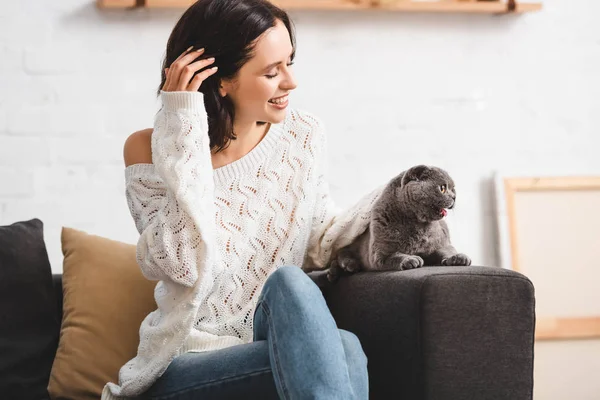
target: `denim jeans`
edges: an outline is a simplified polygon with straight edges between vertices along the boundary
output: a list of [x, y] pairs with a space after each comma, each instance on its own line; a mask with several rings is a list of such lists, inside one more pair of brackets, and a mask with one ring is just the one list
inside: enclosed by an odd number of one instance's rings
[[284, 266], [273, 272], [267, 279], [260, 294], [254, 314], [253, 331], [253, 342], [207, 352], [186, 353], [174, 359], [165, 372], [140, 399], [167, 399], [172, 400], [195, 399], [253, 399], [262, 400], [275, 399], [368, 400], [368, 384], [367, 359], [358, 338], [352, 333], [338, 328], [328, 308], [320, 289], [305, 272], [295, 266]]

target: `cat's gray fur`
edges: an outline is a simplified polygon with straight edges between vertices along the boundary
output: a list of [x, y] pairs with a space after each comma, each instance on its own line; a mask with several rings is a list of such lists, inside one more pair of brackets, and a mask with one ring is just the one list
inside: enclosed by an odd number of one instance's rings
[[429, 265], [467, 266], [471, 264], [470, 258], [464, 254], [458, 253], [451, 243], [447, 225], [443, 218], [444, 209], [453, 209], [456, 199], [455, 184], [446, 171], [437, 167], [417, 165], [399, 174], [388, 183], [373, 207], [369, 226], [363, 234], [358, 237], [349, 245], [339, 250], [332, 260], [327, 276], [330, 281], [336, 281], [341, 274], [362, 271], [404, 270]]

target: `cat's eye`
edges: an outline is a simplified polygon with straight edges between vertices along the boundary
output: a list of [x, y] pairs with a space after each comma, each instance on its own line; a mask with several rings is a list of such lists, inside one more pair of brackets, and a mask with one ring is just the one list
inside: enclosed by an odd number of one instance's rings
[[440, 185], [439, 188], [439, 189], [443, 195], [445, 193], [447, 188], [445, 184], [444, 185]]

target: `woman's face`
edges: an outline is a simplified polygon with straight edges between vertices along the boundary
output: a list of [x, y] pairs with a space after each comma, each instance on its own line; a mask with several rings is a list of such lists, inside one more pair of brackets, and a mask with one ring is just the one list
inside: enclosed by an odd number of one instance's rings
[[285, 118], [288, 94], [297, 86], [291, 67], [291, 57], [293, 50], [289, 33], [283, 22], [278, 20], [276, 26], [264, 32], [256, 41], [253, 57], [241, 67], [235, 79], [222, 81], [221, 95], [229, 96], [234, 105], [236, 122], [262, 122], [279, 123]]

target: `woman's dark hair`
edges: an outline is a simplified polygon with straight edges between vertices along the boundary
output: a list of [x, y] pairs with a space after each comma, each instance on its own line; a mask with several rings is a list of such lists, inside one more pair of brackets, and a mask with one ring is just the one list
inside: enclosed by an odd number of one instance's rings
[[215, 57], [215, 62], [209, 67], [218, 66], [217, 72], [205, 80], [198, 90], [204, 94], [204, 103], [208, 117], [210, 148], [218, 152], [226, 148], [237, 137], [233, 131], [234, 113], [234, 105], [227, 96], [221, 97], [219, 93], [220, 79], [234, 79], [242, 66], [253, 57], [254, 42], [260, 35], [276, 25], [277, 20], [281, 20], [288, 30], [293, 48], [295, 49], [295, 41], [292, 23], [287, 13], [267, 0], [199, 0], [186, 10], [175, 26], [168, 40], [165, 58], [161, 70], [161, 83], [157, 91], [158, 96], [166, 80], [165, 70], [183, 53], [192, 45], [195, 49], [205, 48], [201, 58]]

